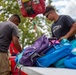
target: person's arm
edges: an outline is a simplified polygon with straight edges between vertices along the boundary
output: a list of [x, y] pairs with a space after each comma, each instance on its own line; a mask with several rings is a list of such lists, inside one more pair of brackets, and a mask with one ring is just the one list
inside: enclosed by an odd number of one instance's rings
[[14, 36], [13, 35], [12, 40], [14, 44], [14, 45], [19, 52], [21, 52], [22, 51], [19, 41], [18, 37]]
[[72, 36], [76, 34], [76, 23], [73, 23], [69, 32], [64, 36], [59, 39], [60, 40], [64, 39], [63, 38], [67, 39]]

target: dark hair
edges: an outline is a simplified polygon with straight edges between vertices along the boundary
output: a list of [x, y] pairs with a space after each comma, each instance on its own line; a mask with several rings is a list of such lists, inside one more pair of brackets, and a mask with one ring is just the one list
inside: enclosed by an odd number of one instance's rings
[[44, 15], [50, 11], [53, 11], [51, 10], [55, 11], [55, 8], [52, 6], [47, 6], [45, 12], [42, 14]]
[[16, 17], [18, 18], [20, 24], [21, 20], [18, 14], [13, 14], [9, 19], [11, 20]]
[[19, 20], [19, 24], [21, 21], [21, 20], [18, 14], [14, 14], [13, 16], [16, 16]]

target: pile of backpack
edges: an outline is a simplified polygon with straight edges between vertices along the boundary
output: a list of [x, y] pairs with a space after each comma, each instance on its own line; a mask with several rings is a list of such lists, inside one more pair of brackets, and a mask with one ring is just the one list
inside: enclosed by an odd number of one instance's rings
[[45, 67], [52, 67], [65, 68], [69, 68], [76, 69], [76, 40], [68, 41], [67, 39], [63, 39], [63, 40], [59, 42], [60, 41], [55, 38], [50, 38], [50, 39], [48, 38], [44, 35], [43, 35], [37, 39], [32, 45], [27, 47], [18, 55], [17, 55], [15, 60], [17, 64], [20, 64], [24, 66], [30, 66]]

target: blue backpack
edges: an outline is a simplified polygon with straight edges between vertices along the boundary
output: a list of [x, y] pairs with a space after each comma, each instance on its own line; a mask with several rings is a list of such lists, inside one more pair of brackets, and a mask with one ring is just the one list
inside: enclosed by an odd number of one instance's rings
[[54, 44], [50, 50], [43, 56], [38, 58], [36, 62], [36, 65], [42, 67], [48, 67], [60, 59], [68, 55], [70, 54], [68, 53], [70, 53], [72, 49], [71, 50], [71, 45], [68, 43], [64, 44], [66, 45], [62, 44], [64, 45], [60, 44], [55, 44], [57, 45]]
[[63, 58], [62, 58], [56, 62], [54, 64], [55, 67], [63, 68], [67, 68], [65, 67], [69, 68], [76, 69], [76, 40], [68, 41], [67, 39], [63, 39], [61, 42], [62, 44], [66, 44], [67, 43], [71, 44], [72, 50], [69, 55], [68, 55]]
[[76, 48], [74, 48], [69, 55], [64, 61], [64, 64], [67, 68], [76, 69]]
[[72, 40], [70, 43], [72, 46], [72, 48], [76, 48], [76, 40]]
[[[67, 57], [68, 55], [60, 59], [54, 63], [54, 66], [60, 68], [65, 68], [64, 61]], [[69, 43], [70, 45], [70, 41], [66, 39], [63, 39], [59, 42], [62, 44], [64, 44]]]

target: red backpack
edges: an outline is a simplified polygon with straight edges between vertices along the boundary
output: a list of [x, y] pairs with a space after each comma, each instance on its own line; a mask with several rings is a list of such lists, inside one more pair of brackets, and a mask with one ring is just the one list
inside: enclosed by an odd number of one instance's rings
[[14, 45], [14, 43], [12, 41], [9, 47], [9, 51], [12, 56], [13, 56], [17, 55], [19, 51], [18, 51]]
[[45, 10], [45, 0], [17, 0], [21, 13], [23, 16], [24, 17], [34, 17], [39, 14], [43, 13]]

